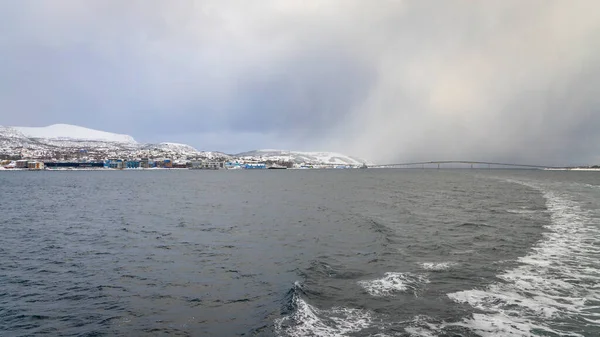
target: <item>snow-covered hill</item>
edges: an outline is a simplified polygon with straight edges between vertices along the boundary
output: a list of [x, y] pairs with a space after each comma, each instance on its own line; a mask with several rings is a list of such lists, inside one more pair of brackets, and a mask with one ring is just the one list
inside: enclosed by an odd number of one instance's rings
[[[101, 160], [110, 158], [209, 158], [203, 153], [188, 145], [171, 143], [147, 144], [137, 143], [131, 136], [90, 129], [72, 125], [58, 124], [40, 128], [22, 127], [0, 127], [0, 156], [9, 157], [56, 159]], [[210, 159], [218, 157], [210, 153]]]
[[47, 146], [27, 137], [16, 129], [10, 127], [6, 127], [0, 126], [0, 155], [11, 156], [19, 155], [25, 152], [29, 151], [33, 152], [42, 151]]
[[139, 147], [141, 150], [145, 151], [162, 153], [166, 156], [173, 157], [197, 157], [210, 160], [227, 160], [232, 157], [228, 155], [220, 152], [203, 151], [199, 151], [190, 145], [177, 143], [167, 142], [163, 142], [156, 144], [145, 144]]
[[360, 166], [365, 163], [371, 164], [362, 159], [332, 152], [308, 152], [273, 150], [259, 150], [241, 153], [233, 156], [221, 152], [199, 151], [190, 145], [166, 142], [154, 144], [137, 143], [131, 136], [90, 129], [72, 125], [56, 124], [46, 127], [37, 128], [25, 127], [0, 127], [0, 157], [19, 158], [73, 160], [103, 160], [111, 158], [131, 159], [148, 158], [195, 159], [257, 161], [277, 163], [277, 162], [301, 165], [336, 165]]
[[329, 165], [346, 165], [359, 166], [365, 163], [370, 165], [367, 161], [360, 158], [348, 156], [343, 154], [331, 152], [310, 152], [290, 151], [265, 149], [263, 150], [256, 150], [237, 154], [236, 157], [247, 160], [282, 162], [292, 162], [296, 164]]
[[161, 143], [155, 144], [147, 144], [142, 147], [144, 149], [148, 149], [161, 150], [169, 152], [184, 153], [194, 153], [194, 154], [198, 152], [194, 147], [184, 144], [165, 142]]
[[137, 143], [132, 136], [101, 131], [73, 125], [63, 124], [55, 124], [45, 127], [13, 127], [13, 128], [29, 138], [40, 139], [67, 140], [79, 140], [110, 142], [125, 143]]
[[27, 139], [27, 138], [23, 133], [19, 131], [15, 128], [0, 126], [0, 134], [3, 138], [10, 139]]

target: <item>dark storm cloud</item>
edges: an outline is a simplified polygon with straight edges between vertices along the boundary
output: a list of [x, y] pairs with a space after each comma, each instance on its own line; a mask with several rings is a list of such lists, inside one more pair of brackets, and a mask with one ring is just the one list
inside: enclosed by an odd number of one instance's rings
[[62, 122], [129, 134], [143, 141], [185, 141], [199, 148], [232, 151], [253, 147], [277, 147], [342, 151], [380, 162], [443, 159], [509, 160], [552, 164], [600, 162], [599, 104], [600, 90], [600, 6], [594, 1], [427, 1], [269, 1], [75, 1], [22, 1], [0, 3], [0, 124], [36, 126]]

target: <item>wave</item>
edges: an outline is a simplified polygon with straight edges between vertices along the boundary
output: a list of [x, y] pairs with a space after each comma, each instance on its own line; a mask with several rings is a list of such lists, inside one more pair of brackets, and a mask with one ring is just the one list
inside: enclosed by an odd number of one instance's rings
[[438, 263], [430, 262], [425, 262], [420, 264], [421, 268], [425, 270], [432, 271], [446, 271], [457, 265], [457, 263], [455, 262], [436, 262]]
[[389, 297], [397, 295], [399, 293], [411, 291], [417, 296], [419, 290], [424, 284], [429, 283], [427, 276], [422, 274], [405, 273], [395, 272], [386, 272], [383, 278], [371, 280], [367, 280], [359, 281], [358, 284], [366, 290], [371, 295], [377, 297]]
[[301, 272], [301, 276], [310, 277], [323, 277], [339, 279], [354, 279], [363, 276], [363, 272], [358, 270], [354, 270], [346, 269], [339, 265], [329, 264], [319, 260], [313, 260], [310, 265], [306, 272]]
[[437, 337], [443, 328], [443, 324], [438, 324], [432, 323], [433, 318], [423, 315], [419, 315], [414, 317], [412, 321], [408, 322], [404, 330], [409, 336], [420, 337]]
[[472, 227], [476, 228], [485, 227], [493, 227], [493, 226], [483, 223], [476, 223], [467, 222], [460, 224], [455, 227]]
[[526, 209], [510, 209], [506, 210], [507, 213], [518, 214], [535, 214], [540, 212], [536, 210]]
[[596, 189], [600, 189], [600, 185], [596, 185], [587, 183], [575, 183], [575, 185], [580, 186], [586, 188]]
[[472, 249], [467, 249], [469, 250], [455, 250], [451, 252], [450, 253], [450, 254], [455, 255], [471, 255], [476, 253], [476, 251]]
[[340, 307], [336, 307], [326, 310], [322, 310], [310, 304], [302, 298], [304, 291], [300, 283], [295, 281], [294, 287], [288, 293], [287, 315], [281, 318], [275, 320], [275, 331], [277, 335], [294, 337], [309, 336], [325, 337], [334, 336], [343, 336], [359, 332], [372, 326], [374, 319], [372, 313], [366, 310]]
[[[566, 194], [547, 190], [530, 182], [511, 181], [537, 189], [543, 193], [551, 219], [543, 239], [536, 244], [528, 255], [519, 259], [520, 266], [497, 276], [502, 282], [495, 283], [482, 290], [470, 290], [447, 294], [455, 302], [468, 304], [475, 308], [484, 311], [453, 325], [467, 327], [483, 336], [502, 335], [520, 336], [543, 335], [549, 334], [554, 335], [584, 336], [587, 328], [599, 326], [597, 309], [600, 304], [600, 290], [597, 285], [600, 281], [600, 262], [597, 257], [600, 252], [600, 231], [590, 215]], [[565, 326], [578, 327], [583, 334], [560, 330]]]

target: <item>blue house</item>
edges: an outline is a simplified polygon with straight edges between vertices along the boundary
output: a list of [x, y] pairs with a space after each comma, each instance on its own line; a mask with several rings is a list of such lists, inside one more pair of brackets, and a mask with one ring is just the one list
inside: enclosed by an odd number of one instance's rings
[[241, 164], [237, 162], [226, 162], [225, 164], [225, 168], [230, 169], [242, 168], [242, 164]]
[[134, 169], [142, 167], [140, 161], [127, 161], [126, 164], [126, 168], [129, 169]]
[[247, 163], [249, 164], [245, 164], [244, 168], [247, 169], [266, 169], [266, 164], [262, 163]]
[[116, 169], [120, 169], [124, 168], [124, 165], [123, 160], [119, 159], [110, 159], [106, 161], [105, 160], [104, 166], [105, 168]]

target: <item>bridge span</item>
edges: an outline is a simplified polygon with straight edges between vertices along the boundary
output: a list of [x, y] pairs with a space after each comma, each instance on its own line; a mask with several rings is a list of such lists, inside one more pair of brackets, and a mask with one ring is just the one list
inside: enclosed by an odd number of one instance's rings
[[443, 161], [431, 161], [415, 162], [391, 164], [369, 165], [368, 168], [431, 168], [432, 164], [434, 168], [443, 168], [442, 165], [470, 165], [470, 168], [519, 168], [542, 169], [564, 169], [567, 167], [562, 167], [538, 165], [527, 164], [509, 163], [490, 162], [480, 161], [445, 160]]

